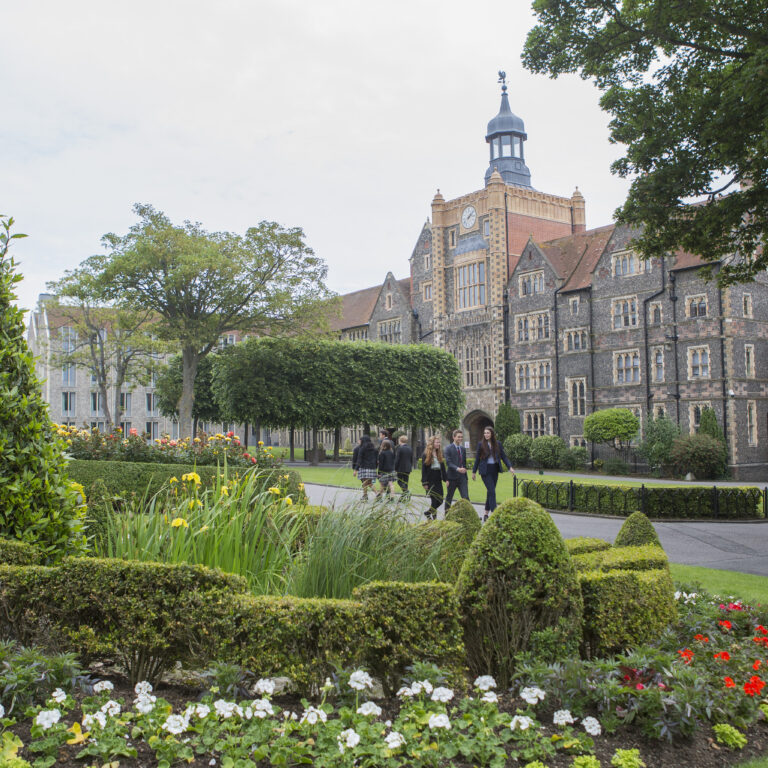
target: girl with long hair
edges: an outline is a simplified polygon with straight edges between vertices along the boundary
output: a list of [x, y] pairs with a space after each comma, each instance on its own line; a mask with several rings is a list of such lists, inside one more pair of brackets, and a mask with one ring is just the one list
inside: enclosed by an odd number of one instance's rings
[[388, 500], [392, 500], [392, 486], [397, 478], [395, 470], [395, 456], [393, 448], [393, 443], [388, 439], [383, 439], [379, 450], [377, 466], [380, 489], [377, 493], [377, 498], [380, 498], [385, 492]]
[[422, 458], [422, 484], [430, 498], [430, 507], [424, 514], [429, 519], [436, 519], [438, 509], [443, 502], [444, 496], [444, 490], [443, 483], [446, 478], [446, 468], [442, 450], [440, 436], [438, 435], [429, 438], [425, 452]]
[[377, 451], [369, 435], [364, 434], [361, 438], [353, 453], [353, 474], [361, 480], [362, 486], [362, 498], [365, 502], [368, 498], [368, 491], [377, 477], [377, 470], [378, 460]]
[[488, 517], [497, 506], [496, 495], [496, 486], [502, 463], [506, 465], [510, 472], [514, 472], [511, 462], [504, 451], [503, 446], [497, 441], [494, 429], [489, 426], [484, 429], [483, 438], [477, 446], [472, 476], [473, 481], [476, 480], [476, 475], [478, 471], [486, 487], [485, 513], [483, 518], [483, 522], [487, 521]]

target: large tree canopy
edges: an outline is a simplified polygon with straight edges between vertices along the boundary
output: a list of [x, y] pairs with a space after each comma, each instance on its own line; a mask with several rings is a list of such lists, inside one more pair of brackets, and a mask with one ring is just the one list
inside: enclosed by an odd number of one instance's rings
[[425, 345], [393, 345], [357, 342], [316, 341], [292, 339], [254, 339], [227, 349], [223, 354], [215, 356], [212, 384], [216, 401], [235, 421], [258, 422], [272, 426], [305, 426], [319, 429], [368, 423], [426, 426], [453, 426], [458, 424], [464, 400], [457, 363], [450, 353]]
[[113, 290], [114, 297], [131, 306], [152, 310], [159, 316], [158, 333], [177, 342], [182, 356], [183, 386], [178, 408], [181, 436], [190, 435], [195, 378], [199, 361], [213, 350], [224, 332], [242, 330], [262, 335], [309, 331], [327, 318], [327, 312], [317, 311], [319, 304], [330, 296], [323, 283], [328, 267], [305, 245], [302, 229], [286, 229], [273, 222], [263, 221], [241, 235], [228, 232], [206, 232], [200, 224], [186, 222], [181, 226], [174, 225], [164, 214], [147, 205], [136, 205], [134, 209], [140, 220], [125, 236], [105, 235], [104, 242], [109, 252], [105, 275]]
[[611, 140], [626, 145], [626, 156], [613, 163], [612, 170], [620, 176], [633, 178], [629, 196], [617, 215], [620, 221], [640, 227], [636, 248], [646, 257], [684, 249], [710, 262], [723, 261], [718, 277], [724, 284], [747, 280], [768, 266], [768, 95], [768, 0], [534, 0], [533, 7], [539, 22], [529, 34], [523, 58], [526, 68], [553, 76], [577, 71], [584, 79], [593, 78], [602, 91], [601, 106], [612, 115]]

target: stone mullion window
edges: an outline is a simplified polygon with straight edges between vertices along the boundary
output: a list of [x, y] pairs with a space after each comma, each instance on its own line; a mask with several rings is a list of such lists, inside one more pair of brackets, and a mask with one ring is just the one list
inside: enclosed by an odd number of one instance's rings
[[573, 417], [581, 417], [586, 415], [586, 378], [571, 379], [569, 377], [566, 381], [566, 387], [568, 392], [569, 410], [569, 415]]
[[550, 320], [548, 311], [545, 311], [515, 316], [515, 326], [517, 334], [516, 338], [518, 343], [522, 343], [543, 340], [548, 340], [550, 337]]
[[533, 438], [535, 438], [545, 434], [545, 413], [542, 411], [524, 411], [523, 418], [524, 433], [529, 435]]
[[456, 295], [456, 308], [462, 309], [486, 305], [486, 287], [485, 264], [483, 260], [455, 267]]
[[544, 273], [542, 269], [541, 271], [532, 272], [521, 274], [519, 278], [519, 296], [528, 296], [543, 293], [545, 289], [544, 282]]
[[517, 392], [541, 391], [550, 390], [552, 385], [551, 378], [551, 361], [547, 360], [538, 360], [534, 361], [524, 361], [516, 364], [516, 370]]
[[688, 379], [703, 378], [710, 378], [710, 357], [709, 346], [702, 346], [700, 347], [692, 347], [688, 348]]
[[614, 299], [612, 303], [613, 330], [619, 330], [626, 328], [634, 327], [638, 326], [637, 299], [636, 295]]
[[747, 406], [747, 430], [748, 444], [751, 446], [757, 446], [758, 442], [757, 431], [756, 401], [748, 401]]
[[614, 384], [632, 384], [641, 382], [640, 369], [640, 361], [639, 350], [626, 350], [614, 353]]
[[708, 313], [707, 306], [707, 296], [704, 294], [701, 295], [687, 296], [685, 300], [686, 313], [689, 318], [702, 317], [706, 317]]

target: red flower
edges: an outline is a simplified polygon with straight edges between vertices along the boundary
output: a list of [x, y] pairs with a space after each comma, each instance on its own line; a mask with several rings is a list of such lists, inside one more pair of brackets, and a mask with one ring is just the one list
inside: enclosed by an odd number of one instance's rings
[[226, 435], [226, 436], [231, 438], [234, 436], [234, 432], [232, 431], [228, 431]]
[[728, 676], [727, 675], [724, 679], [724, 683], [727, 688], [730, 688], [735, 687], [736, 684], [732, 678]]
[[748, 682], [744, 684], [744, 690], [746, 694], [753, 697], [760, 694], [763, 688], [766, 684], [759, 676], [752, 676]]
[[761, 660], [757, 659], [753, 664], [753, 670], [758, 671], [761, 664]]
[[691, 650], [686, 648], [682, 650], [678, 650], [678, 654], [680, 655], [683, 660], [685, 664], [689, 664], [692, 659], [693, 659], [694, 655]]
[[764, 646], [768, 647], [768, 637], [753, 637], [753, 642], [764, 645]]
[[728, 620], [720, 620], [719, 623], [724, 629], [729, 630], [732, 628], [732, 623]]
[[694, 637], [695, 640], [702, 643], [706, 643], [709, 642], [709, 638], [701, 634], [696, 634]]
[[644, 690], [645, 688], [644, 684], [640, 683], [637, 683], [635, 687], [636, 687], [636, 690]]
[[658, 688], [662, 690], [666, 690], [667, 688], [667, 687], [664, 683], [660, 682], [659, 684], [658, 682]]
[[252, 464], [256, 464], [257, 462], [256, 458], [252, 457], [251, 458], [251, 462]]
[[249, 459], [251, 458], [249, 453], [245, 452], [243, 455], [245, 459]]
[[730, 654], [726, 651], [722, 651], [724, 652], [715, 653], [714, 655], [714, 659], [718, 659], [724, 661], [729, 661], [731, 657], [730, 658]]
[[764, 635], [768, 635], [768, 629], [762, 625], [758, 625], [756, 628], [756, 632], [759, 632]]

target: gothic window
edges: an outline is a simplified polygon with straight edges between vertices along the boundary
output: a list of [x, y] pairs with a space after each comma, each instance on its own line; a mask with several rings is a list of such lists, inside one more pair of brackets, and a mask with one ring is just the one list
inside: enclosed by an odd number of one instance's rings
[[662, 313], [662, 306], [660, 302], [652, 302], [649, 307], [649, 319], [651, 324], [656, 325], [661, 325], [663, 316]]
[[431, 253], [426, 253], [424, 256], [424, 267], [425, 271], [429, 271], [431, 268]]
[[523, 416], [524, 426], [524, 433], [534, 438], [538, 437], [545, 434], [545, 415], [543, 411], [525, 411]]
[[401, 319], [393, 319], [395, 320], [390, 320], [379, 322], [378, 327], [378, 340], [383, 342], [399, 344], [402, 340], [401, 327]]
[[707, 299], [706, 295], [697, 295], [699, 296], [687, 297], [686, 300], [686, 305], [688, 316], [692, 318], [697, 317], [707, 317]]
[[582, 329], [572, 329], [565, 331], [564, 342], [564, 351], [567, 352], [584, 350], [588, 348], [588, 336], [586, 330]]
[[707, 401], [708, 402], [698, 402], [689, 404], [689, 417], [690, 433], [696, 433], [699, 431], [702, 411], [706, 408], [711, 408], [711, 403]]
[[543, 390], [547, 390], [551, 389], [551, 362], [546, 361], [528, 361], [517, 363], [516, 368], [517, 390], [519, 392]]
[[746, 378], [755, 378], [754, 352], [754, 344], [745, 344], [745, 374]]
[[615, 330], [637, 326], [637, 299], [635, 295], [631, 297], [625, 297], [614, 300], [612, 304], [613, 327]]
[[385, 299], [385, 307], [387, 310], [391, 310], [393, 305], [393, 300], [392, 295], [391, 293], [387, 293]]
[[520, 275], [519, 281], [520, 287], [520, 296], [527, 296], [544, 293], [544, 272], [542, 271], [531, 272]]
[[570, 446], [575, 448], [582, 447], [588, 447], [585, 438], [581, 435], [571, 435], [570, 440]]
[[518, 343], [539, 340], [545, 340], [550, 338], [550, 325], [549, 312], [540, 312], [527, 315], [516, 315], [517, 338]]
[[423, 301], [432, 301], [432, 281], [422, 283], [423, 295]]
[[753, 316], [752, 298], [750, 294], [745, 293], [743, 296], [743, 316], [746, 318], [752, 318]]
[[486, 305], [485, 261], [483, 261], [459, 266], [455, 268], [456, 282], [457, 308], [462, 309]]
[[491, 344], [483, 344], [483, 382], [486, 386], [492, 383], [492, 365]]
[[653, 382], [664, 382], [664, 355], [663, 348], [658, 347], [653, 350], [653, 361], [652, 365], [653, 371]]
[[710, 375], [710, 369], [709, 346], [703, 347], [693, 347], [688, 349], [688, 361], [689, 379], [696, 378], [708, 378]]
[[614, 384], [631, 384], [640, 382], [640, 363], [639, 350], [630, 350], [614, 353]]
[[586, 378], [580, 378], [578, 379], [571, 379], [567, 380], [567, 384], [569, 400], [569, 412], [571, 416], [584, 416], [586, 413]]
[[757, 440], [756, 402], [754, 401], [749, 401], [747, 404], [747, 428], [748, 444], [751, 446], [756, 446], [758, 441]]
[[579, 297], [569, 299], [569, 307], [571, 316], [577, 315], [579, 310]]

